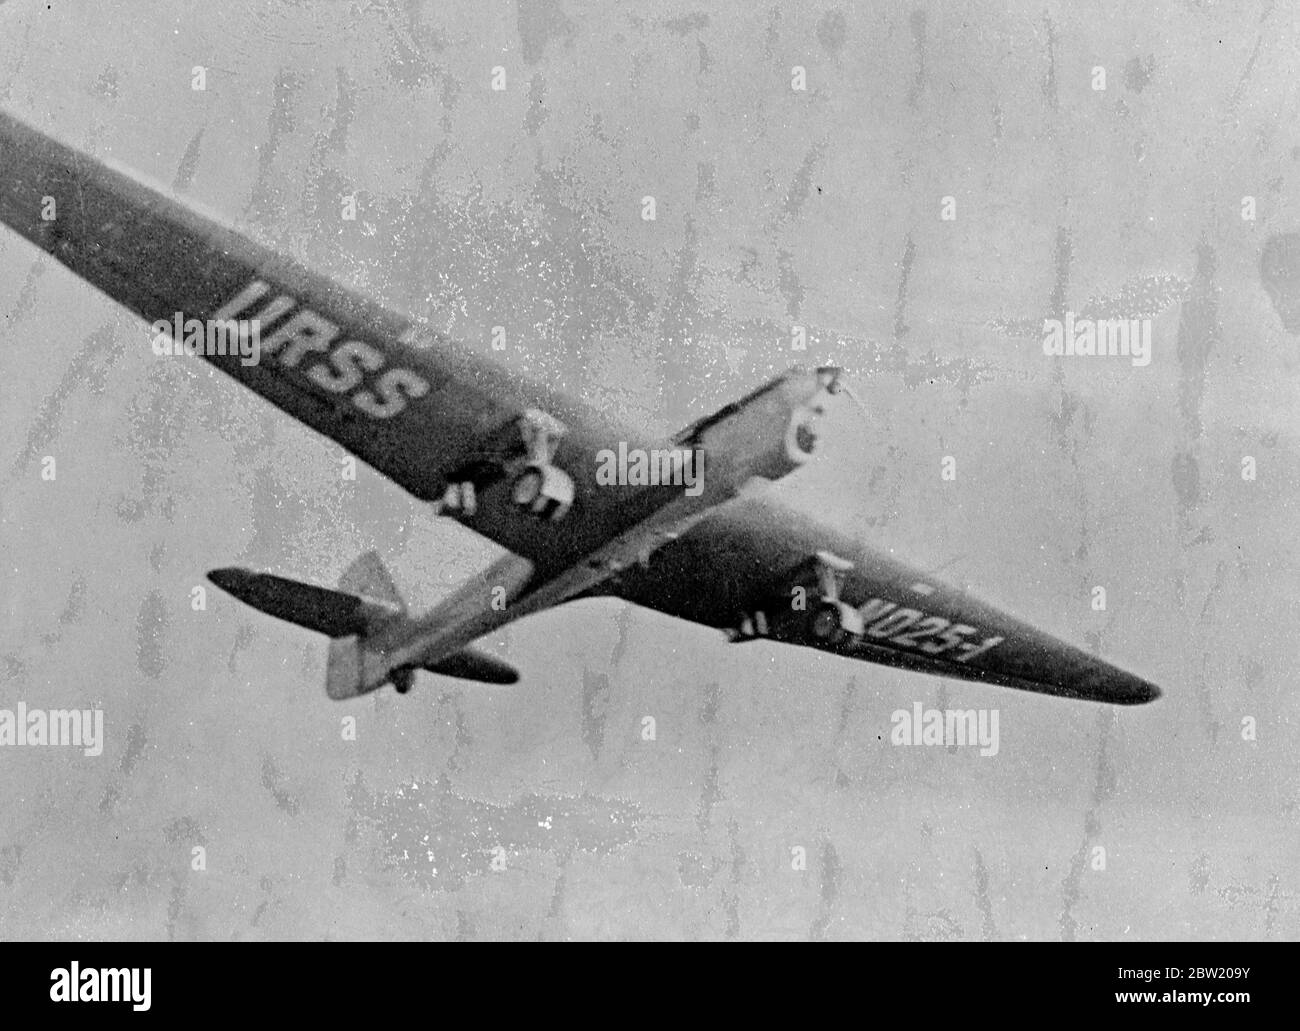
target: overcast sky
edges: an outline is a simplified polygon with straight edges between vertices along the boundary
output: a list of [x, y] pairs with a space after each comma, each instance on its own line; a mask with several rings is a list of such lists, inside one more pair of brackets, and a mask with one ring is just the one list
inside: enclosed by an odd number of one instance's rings
[[[332, 584], [361, 550], [378, 548], [414, 609], [434, 602], [496, 553], [369, 471], [344, 482], [339, 450], [195, 359], [154, 357], [146, 327], [7, 231], [0, 233], [0, 578], [3, 705], [103, 708], [105, 751], [0, 748], [0, 936], [258, 937], [1295, 938], [1300, 932], [1300, 783], [1297, 779], [1297, 335], [1300, 199], [1300, 41], [1283, 5], [1107, 4], [1105, 18], [1067, 3], [860, 5], [481, 3], [54, 3], [0, 5], [0, 105], [47, 131], [172, 189], [244, 231], [486, 350], [492, 325], [508, 327], [507, 363], [666, 434], [797, 363], [846, 365], [869, 415], [842, 424], [825, 464], [784, 489], [877, 544], [1163, 686], [1159, 703], [1122, 710], [925, 677], [762, 643], [732, 649], [718, 634], [609, 601], [585, 602], [518, 623], [499, 638], [522, 683], [497, 689], [420, 675], [412, 692], [338, 704], [324, 698], [325, 640], [208, 592], [204, 612], [190, 605], [207, 569], [239, 564]], [[1069, 312], [1151, 320], [1152, 362], [1043, 355], [1042, 322]], [[999, 752], [890, 745], [890, 713], [915, 705], [998, 710]], [[359, 219], [341, 220], [341, 197], [357, 193]], [[793, 325], [807, 327], [808, 351], [790, 351]], [[940, 479], [942, 457], [956, 457], [957, 481]], [[1269, 239], [1280, 264], [1260, 267]]]

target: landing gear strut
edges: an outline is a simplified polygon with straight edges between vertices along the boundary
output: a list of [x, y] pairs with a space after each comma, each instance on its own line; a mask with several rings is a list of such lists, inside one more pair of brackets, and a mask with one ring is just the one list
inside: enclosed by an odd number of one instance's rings
[[390, 679], [397, 693], [401, 694], [405, 694], [409, 692], [412, 686], [414, 678], [414, 670], [409, 667], [393, 670], [390, 675]]
[[553, 464], [556, 444], [567, 430], [562, 423], [540, 410], [529, 409], [519, 421], [519, 426], [527, 451], [526, 464], [516, 477], [512, 487], [512, 498], [516, 505], [536, 516], [557, 522], [566, 515], [573, 504], [575, 493], [573, 481], [567, 473]]
[[459, 514], [469, 517], [474, 516], [477, 510], [477, 497], [475, 484], [471, 481], [463, 481], [449, 484], [440, 500], [434, 503], [436, 514], [443, 515], [452, 515]]
[[841, 645], [862, 634], [864, 630], [864, 623], [858, 611], [852, 606], [840, 600], [839, 593], [842, 576], [853, 568], [854, 564], [827, 551], [818, 551], [816, 557], [820, 599], [809, 618], [809, 633], [816, 640], [834, 645]]
[[762, 610], [758, 610], [751, 613], [746, 613], [742, 615], [737, 626], [730, 628], [726, 631], [728, 639], [732, 644], [767, 636], [769, 632], [768, 622], [766, 612]]

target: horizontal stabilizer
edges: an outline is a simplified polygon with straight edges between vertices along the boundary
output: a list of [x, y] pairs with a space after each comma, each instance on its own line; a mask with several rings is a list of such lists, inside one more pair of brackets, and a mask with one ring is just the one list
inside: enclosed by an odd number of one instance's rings
[[335, 638], [362, 633], [377, 620], [401, 614], [401, 603], [382, 601], [308, 584], [270, 574], [231, 567], [211, 571], [207, 576], [210, 581], [239, 600], [264, 613]]
[[404, 663], [389, 652], [383, 638], [388, 629], [407, 619], [406, 608], [380, 558], [371, 551], [358, 558], [343, 575], [338, 591], [273, 575], [233, 567], [210, 571], [208, 578], [220, 588], [259, 611], [331, 637], [327, 667], [327, 694], [333, 699], [346, 699], [365, 694], [390, 681], [406, 690], [411, 668], [420, 668], [440, 675], [490, 684], [517, 684], [520, 675], [514, 668], [489, 653], [467, 646], [435, 661]]
[[514, 668], [492, 655], [472, 647], [467, 647], [440, 661], [421, 667], [431, 672], [446, 676], [486, 683], [506, 685], [517, 683], [520, 675]]

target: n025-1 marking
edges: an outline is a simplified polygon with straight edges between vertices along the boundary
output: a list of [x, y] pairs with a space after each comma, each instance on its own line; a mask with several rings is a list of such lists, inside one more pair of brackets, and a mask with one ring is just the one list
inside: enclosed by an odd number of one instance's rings
[[[938, 656], [955, 649], [954, 661], [965, 663], [989, 651], [1006, 639], [1000, 636], [984, 636], [976, 626], [952, 622], [946, 618], [928, 614], [917, 608], [899, 608], [896, 603], [877, 597], [870, 599], [858, 609], [864, 623], [864, 640], [887, 641], [892, 644], [919, 651], [930, 656]], [[982, 641], [967, 640], [976, 635], [983, 637]]]

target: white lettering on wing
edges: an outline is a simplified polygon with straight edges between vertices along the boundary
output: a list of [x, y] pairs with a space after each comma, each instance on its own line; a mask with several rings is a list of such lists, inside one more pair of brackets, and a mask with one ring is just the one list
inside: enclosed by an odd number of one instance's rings
[[270, 295], [272, 299], [254, 316], [266, 334], [261, 343], [261, 350], [276, 367], [302, 375], [315, 389], [347, 397], [355, 409], [371, 419], [388, 420], [400, 414], [411, 402], [429, 394], [433, 386], [423, 374], [401, 365], [390, 365], [386, 354], [378, 346], [351, 337], [335, 323], [285, 293], [277, 292], [266, 282], [255, 278], [219, 308], [214, 318], [232, 319]]

